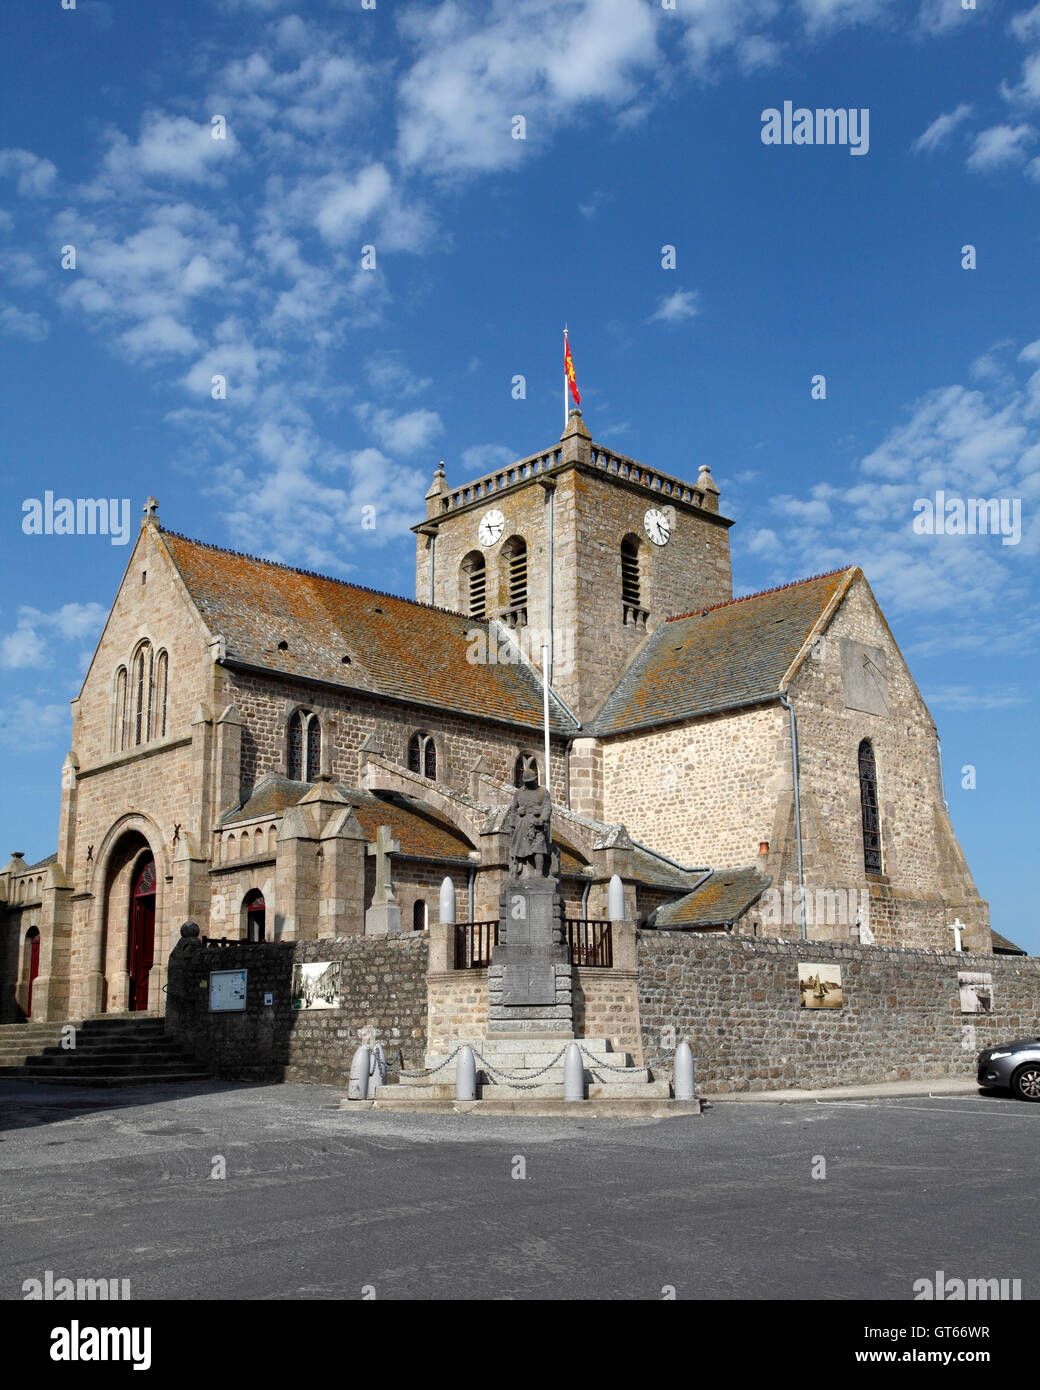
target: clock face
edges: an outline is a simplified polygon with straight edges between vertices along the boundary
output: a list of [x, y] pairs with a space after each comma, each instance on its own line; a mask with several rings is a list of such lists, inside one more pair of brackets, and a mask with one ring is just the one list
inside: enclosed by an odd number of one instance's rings
[[479, 524], [478, 537], [481, 544], [486, 547], [491, 547], [502, 537], [505, 527], [505, 518], [500, 510], [492, 509], [486, 513]]
[[671, 532], [671, 523], [665, 512], [652, 508], [645, 513], [644, 520], [644, 529], [651, 542], [659, 546], [664, 546], [669, 541]]

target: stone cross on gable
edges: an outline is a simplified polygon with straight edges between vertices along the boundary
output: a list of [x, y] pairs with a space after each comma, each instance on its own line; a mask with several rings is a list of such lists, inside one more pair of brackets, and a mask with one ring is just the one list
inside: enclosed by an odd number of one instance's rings
[[953, 923], [948, 924], [948, 928], [954, 932], [955, 938], [955, 950], [962, 953], [962, 937], [961, 933], [966, 930], [966, 926], [958, 917]]
[[395, 902], [391, 874], [390, 855], [400, 851], [400, 843], [393, 839], [391, 828], [386, 825], [379, 825], [376, 831], [375, 842], [367, 846], [367, 855], [375, 857], [376, 880], [373, 898], [373, 905], [382, 905]]
[[155, 516], [159, 505], [158, 500], [153, 497], [149, 496], [143, 509], [145, 515], [151, 517]]

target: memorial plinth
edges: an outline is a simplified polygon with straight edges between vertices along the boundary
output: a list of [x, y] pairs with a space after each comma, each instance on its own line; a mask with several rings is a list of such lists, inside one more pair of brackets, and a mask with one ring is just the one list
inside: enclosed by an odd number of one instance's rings
[[488, 1037], [573, 1037], [572, 966], [566, 940], [562, 901], [555, 878], [525, 877], [508, 881], [501, 893], [499, 943], [494, 949], [488, 973]]

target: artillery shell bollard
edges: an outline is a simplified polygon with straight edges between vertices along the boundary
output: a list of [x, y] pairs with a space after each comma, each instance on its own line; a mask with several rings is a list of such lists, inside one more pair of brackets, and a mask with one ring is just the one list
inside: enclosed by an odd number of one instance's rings
[[687, 1042], [683, 1040], [676, 1049], [674, 1060], [673, 1082], [674, 1098], [678, 1100], [695, 1100], [695, 1083], [694, 1060], [691, 1048]]
[[456, 1099], [462, 1101], [472, 1101], [477, 1099], [476, 1092], [476, 1071], [474, 1054], [469, 1046], [465, 1045], [459, 1051], [456, 1063]]
[[367, 1045], [361, 1045], [354, 1054], [351, 1063], [348, 1085], [348, 1100], [364, 1100], [368, 1098], [368, 1093], [370, 1069], [370, 1052]]
[[567, 1047], [564, 1059], [564, 1101], [581, 1101], [585, 1100], [584, 1068], [578, 1043], [572, 1042]]
[[369, 1075], [368, 1096], [374, 1097], [374, 1088], [387, 1085], [387, 1072], [388, 1068], [385, 1048], [381, 1043], [377, 1043], [371, 1054], [369, 1066]]

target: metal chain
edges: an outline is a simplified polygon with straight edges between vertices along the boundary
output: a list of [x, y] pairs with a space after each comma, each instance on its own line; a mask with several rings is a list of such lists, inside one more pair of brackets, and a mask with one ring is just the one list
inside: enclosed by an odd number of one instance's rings
[[461, 1050], [461, 1047], [456, 1049], [442, 1063], [432, 1068], [411, 1071], [399, 1070], [397, 1075], [417, 1078], [424, 1077], [435, 1074], [449, 1065], [449, 1064], [458, 1054]]
[[648, 1069], [647, 1067], [639, 1067], [635, 1066], [623, 1067], [612, 1066], [608, 1063], [601, 1061], [579, 1044], [579, 1051], [596, 1067], [601, 1068], [612, 1072], [623, 1073], [627, 1072], [642, 1071]]
[[[529, 1081], [536, 1077], [542, 1075], [554, 1066], [565, 1053], [566, 1048], [560, 1050], [552, 1060], [544, 1067], [538, 1070], [525, 1069], [524, 1080]], [[507, 1072], [494, 1066], [479, 1052], [474, 1053], [491, 1073], [507, 1078], [517, 1079], [519, 1074]]]

